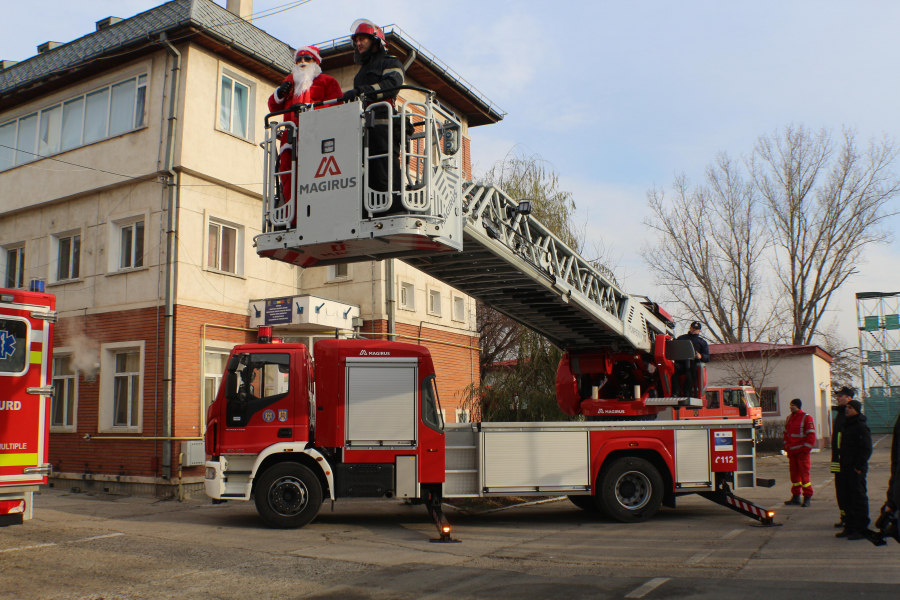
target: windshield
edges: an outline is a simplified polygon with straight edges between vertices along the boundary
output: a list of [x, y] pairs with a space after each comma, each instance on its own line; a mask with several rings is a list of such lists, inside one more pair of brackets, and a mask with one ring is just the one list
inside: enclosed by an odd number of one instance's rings
[[756, 394], [752, 391], [745, 392], [747, 400], [749, 406], [754, 407], [760, 407], [759, 401]]
[[423, 380], [422, 387], [422, 418], [424, 423], [430, 428], [436, 431], [442, 432], [444, 428], [444, 424], [438, 395], [436, 387], [436, 379], [435, 375], [430, 375]]

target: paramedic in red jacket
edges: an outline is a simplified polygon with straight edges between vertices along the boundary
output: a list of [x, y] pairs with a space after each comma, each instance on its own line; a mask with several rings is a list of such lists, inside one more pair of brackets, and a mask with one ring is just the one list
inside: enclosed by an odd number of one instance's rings
[[[268, 103], [270, 112], [284, 110], [296, 104], [305, 104], [340, 99], [343, 95], [340, 86], [334, 78], [322, 72], [320, 67], [321, 61], [318, 48], [314, 46], [306, 46], [298, 49], [295, 54], [295, 64], [292, 71], [270, 97]], [[279, 171], [290, 170], [291, 144], [282, 138], [278, 166]], [[291, 199], [290, 175], [281, 175], [284, 200], [287, 201]], [[289, 113], [284, 118], [297, 124], [297, 114]]]
[[810, 478], [810, 453], [816, 442], [816, 434], [814, 421], [812, 417], [801, 410], [802, 400], [794, 398], [790, 403], [791, 414], [787, 417], [785, 424], [784, 443], [784, 448], [789, 459], [792, 498], [784, 503], [788, 505], [801, 505], [800, 497], [802, 492], [803, 498], [802, 507], [810, 507], [813, 491]]

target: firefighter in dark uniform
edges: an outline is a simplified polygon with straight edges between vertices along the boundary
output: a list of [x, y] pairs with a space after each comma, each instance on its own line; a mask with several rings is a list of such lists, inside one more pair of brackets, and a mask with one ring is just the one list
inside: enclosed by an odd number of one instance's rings
[[682, 335], [677, 338], [679, 340], [690, 340], [694, 349], [694, 359], [690, 360], [676, 361], [675, 368], [675, 383], [680, 380], [679, 375], [684, 375], [684, 386], [676, 395], [681, 394], [687, 396], [694, 394], [699, 398], [700, 392], [699, 388], [702, 383], [695, 381], [696, 377], [696, 362], [702, 362], [707, 363], [710, 359], [708, 342], [700, 335], [702, 328], [700, 321], [695, 321], [690, 324], [688, 333]]
[[831, 449], [832, 453], [830, 469], [834, 476], [835, 492], [841, 520], [834, 524], [836, 528], [846, 528], [846, 501], [843, 495], [844, 489], [840, 466], [840, 444], [845, 418], [845, 409], [848, 402], [853, 399], [855, 392], [853, 388], [845, 386], [834, 395], [838, 405], [832, 408], [834, 414], [831, 435]]
[[845, 537], [849, 540], [865, 540], [870, 533], [868, 526], [870, 522], [866, 480], [869, 460], [873, 450], [871, 434], [867, 425], [865, 415], [861, 414], [862, 404], [856, 400], [852, 400], [847, 403], [845, 410], [845, 417], [840, 443], [840, 453], [841, 475], [846, 504], [845, 529], [838, 533], [835, 537]]
[[[365, 93], [398, 87], [404, 83], [403, 65], [398, 59], [387, 54], [387, 48], [384, 34], [380, 28], [369, 20], [357, 20], [353, 25], [351, 38], [355, 46], [354, 61], [361, 66], [353, 81], [353, 88], [344, 93], [343, 101], [351, 101]], [[377, 110], [375, 117], [375, 125], [367, 129], [367, 141], [370, 155], [386, 154], [388, 147], [388, 127], [389, 119], [388, 111]], [[386, 158], [370, 160], [367, 176], [369, 186], [374, 190], [383, 192], [388, 190], [388, 162]], [[401, 145], [399, 119], [389, 118], [393, 124], [392, 153], [394, 157], [392, 164], [392, 186], [396, 192], [400, 189], [400, 165], [399, 161]], [[381, 94], [369, 94], [364, 97], [365, 107], [377, 102], [387, 101], [393, 107], [398, 93], [397, 89]], [[399, 201], [395, 200], [392, 204], [399, 207]]]

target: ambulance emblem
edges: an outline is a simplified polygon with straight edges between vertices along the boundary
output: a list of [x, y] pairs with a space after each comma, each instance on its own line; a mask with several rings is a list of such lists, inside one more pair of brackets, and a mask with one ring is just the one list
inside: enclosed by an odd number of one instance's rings
[[274, 421], [275, 417], [275, 414], [273, 410], [266, 410], [263, 414], [263, 420], [268, 423]]
[[279, 409], [278, 412], [278, 420], [281, 422], [286, 422], [288, 418], [288, 410], [286, 409]]
[[0, 331], [0, 359], [5, 360], [12, 356], [16, 351], [16, 338], [11, 334], [5, 331]]

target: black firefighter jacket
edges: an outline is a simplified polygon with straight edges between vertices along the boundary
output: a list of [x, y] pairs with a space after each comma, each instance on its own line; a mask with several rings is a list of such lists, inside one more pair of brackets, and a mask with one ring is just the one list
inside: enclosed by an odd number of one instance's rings
[[[396, 58], [385, 53], [380, 48], [375, 51], [371, 51], [362, 56], [356, 53], [355, 60], [362, 66], [354, 77], [353, 86], [359, 92], [369, 92], [396, 87], [403, 84], [404, 78], [402, 63]], [[385, 100], [391, 101], [398, 96], [398, 91], [394, 90], [385, 94], [372, 95], [366, 96], [366, 103]]]
[[887, 499], [887, 503], [892, 509], [897, 510], [900, 506], [900, 418], [898, 418], [893, 430], [893, 436], [891, 450], [891, 457], [890, 470], [891, 474], [888, 486]]
[[832, 426], [831, 449], [832, 453], [831, 462], [831, 473], [840, 473], [840, 449], [841, 435], [846, 417], [845, 412], [846, 406], [835, 406], [832, 408], [834, 415]]
[[865, 414], [846, 418], [841, 436], [840, 449], [840, 461], [842, 472], [854, 469], [863, 473], [867, 471], [868, 462], [873, 450], [871, 434], [866, 422]]

